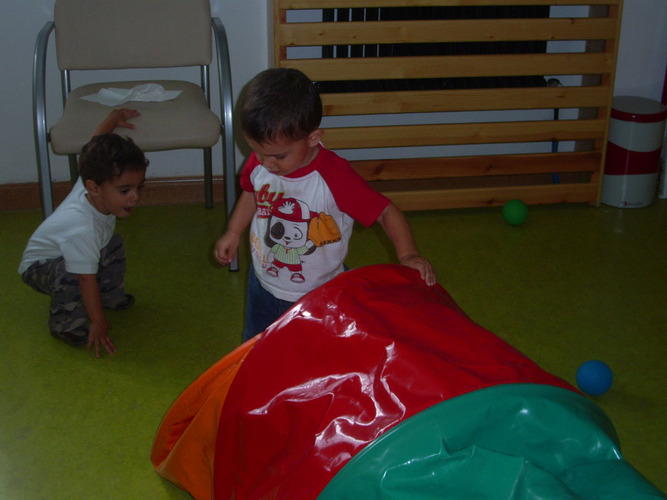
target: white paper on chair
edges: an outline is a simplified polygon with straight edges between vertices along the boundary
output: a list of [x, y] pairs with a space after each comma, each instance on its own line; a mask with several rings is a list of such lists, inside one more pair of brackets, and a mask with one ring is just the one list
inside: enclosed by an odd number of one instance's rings
[[181, 92], [180, 90], [172, 91], [165, 90], [163, 86], [153, 83], [147, 83], [129, 89], [115, 88], [101, 88], [98, 93], [86, 96], [82, 96], [81, 99], [99, 103], [108, 106], [117, 106], [129, 101], [150, 102], [164, 101], [175, 99]]

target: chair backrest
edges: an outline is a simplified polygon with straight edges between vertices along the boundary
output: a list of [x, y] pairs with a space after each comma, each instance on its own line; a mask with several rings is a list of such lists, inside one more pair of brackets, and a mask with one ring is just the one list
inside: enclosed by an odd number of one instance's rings
[[209, 0], [56, 0], [54, 14], [58, 68], [63, 70], [175, 67], [209, 65], [212, 57], [211, 20]]

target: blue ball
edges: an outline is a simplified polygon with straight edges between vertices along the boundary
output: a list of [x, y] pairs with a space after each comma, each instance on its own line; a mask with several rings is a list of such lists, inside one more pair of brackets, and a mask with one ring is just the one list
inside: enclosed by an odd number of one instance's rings
[[613, 381], [613, 373], [609, 366], [604, 362], [597, 360], [591, 360], [583, 363], [578, 369], [576, 373], [576, 382], [580, 389], [585, 393], [592, 396], [598, 396], [603, 394], [609, 390]]

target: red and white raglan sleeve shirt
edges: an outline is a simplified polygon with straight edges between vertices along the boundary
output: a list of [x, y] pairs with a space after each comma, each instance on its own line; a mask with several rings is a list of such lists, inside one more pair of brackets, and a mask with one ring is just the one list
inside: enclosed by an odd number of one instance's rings
[[[305, 294], [342, 272], [350, 238], [355, 220], [368, 227], [374, 223], [391, 201], [373, 189], [351, 166], [348, 161], [331, 151], [321, 147], [315, 159], [308, 165], [287, 176], [279, 176], [271, 173], [259, 163], [254, 152], [243, 167], [241, 178], [241, 186], [243, 190], [254, 193], [257, 209], [250, 226], [250, 247], [255, 272], [262, 286], [277, 298], [293, 302]], [[301, 272], [305, 281], [299, 283], [292, 280], [290, 272], [284, 268], [275, 277], [266, 271], [272, 266], [269, 257], [273, 243], [267, 233], [270, 221], [272, 203], [287, 198], [293, 198], [306, 204], [312, 213], [329, 215], [340, 229], [342, 240], [318, 247], [312, 252], [301, 256]]]

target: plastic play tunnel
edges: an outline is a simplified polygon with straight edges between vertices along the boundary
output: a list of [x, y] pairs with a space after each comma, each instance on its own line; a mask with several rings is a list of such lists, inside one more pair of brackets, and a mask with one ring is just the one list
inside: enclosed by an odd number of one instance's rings
[[258, 337], [221, 359], [180, 395], [163, 420], [156, 437], [151, 457], [157, 471], [198, 499], [504, 499], [645, 499], [666, 497], [623, 460], [612, 424], [596, 405], [563, 380], [548, 373], [501, 339], [470, 320], [441, 286], [427, 287], [416, 272], [401, 266], [383, 265], [348, 271], [309, 294]]

